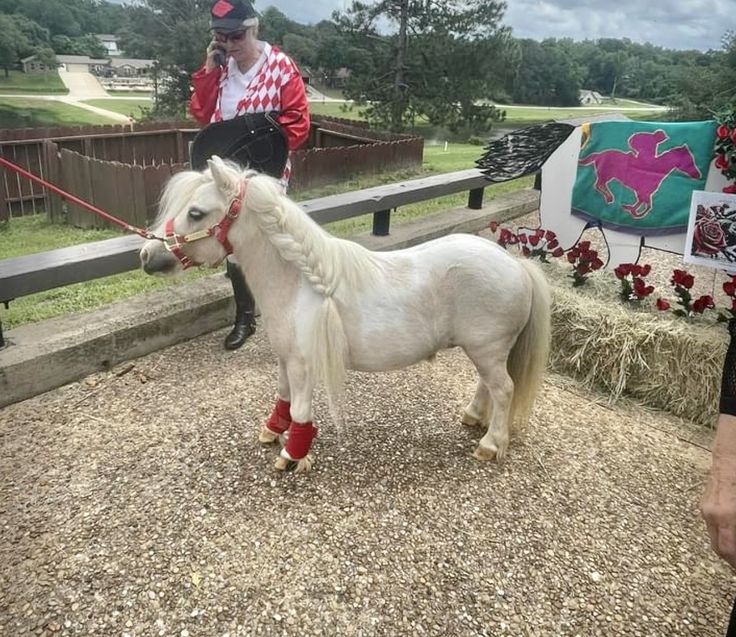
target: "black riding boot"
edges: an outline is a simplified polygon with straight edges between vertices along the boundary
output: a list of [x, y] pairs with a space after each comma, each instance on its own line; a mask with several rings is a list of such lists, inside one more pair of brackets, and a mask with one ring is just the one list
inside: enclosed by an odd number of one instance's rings
[[232, 350], [241, 347], [247, 338], [255, 332], [254, 309], [255, 305], [253, 296], [246, 282], [241, 267], [227, 260], [227, 272], [233, 287], [236, 309], [235, 323], [232, 330], [225, 339], [224, 343], [225, 349]]

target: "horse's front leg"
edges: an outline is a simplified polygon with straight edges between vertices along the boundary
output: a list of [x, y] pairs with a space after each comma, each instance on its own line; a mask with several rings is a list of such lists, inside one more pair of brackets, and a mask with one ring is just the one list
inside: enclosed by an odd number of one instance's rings
[[272, 412], [268, 420], [262, 428], [259, 434], [259, 442], [266, 444], [270, 444], [274, 442], [283, 434], [288, 430], [291, 424], [290, 405], [290, 389], [285, 362], [279, 357], [278, 387], [277, 392], [277, 400]]
[[291, 400], [290, 407], [291, 423], [286, 443], [275, 463], [275, 469], [284, 470], [291, 468], [296, 462], [296, 472], [307, 472], [311, 470], [313, 463], [313, 458], [309, 452], [313, 441], [317, 434], [317, 430], [312, 421], [312, 399], [315, 381], [312, 372], [303, 360], [294, 360], [287, 362], [286, 367]]

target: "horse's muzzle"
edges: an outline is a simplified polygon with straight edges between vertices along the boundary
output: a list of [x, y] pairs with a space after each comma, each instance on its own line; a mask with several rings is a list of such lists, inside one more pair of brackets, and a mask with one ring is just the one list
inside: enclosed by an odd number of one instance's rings
[[144, 270], [148, 275], [159, 274], [172, 274], [178, 269], [179, 261], [174, 255], [167, 251], [159, 249], [151, 249], [144, 247], [140, 253], [140, 259]]

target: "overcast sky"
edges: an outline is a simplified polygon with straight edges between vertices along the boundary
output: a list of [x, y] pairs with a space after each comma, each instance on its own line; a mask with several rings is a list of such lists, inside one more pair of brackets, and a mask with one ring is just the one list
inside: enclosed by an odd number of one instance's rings
[[[507, 0], [506, 24], [512, 27], [516, 36], [540, 39], [547, 37], [571, 37], [577, 40], [605, 37], [628, 38], [641, 42], [648, 41], [667, 48], [708, 50], [720, 48], [720, 38], [727, 29], [736, 29], [736, 0]], [[347, 0], [256, 0], [257, 9], [262, 10], [272, 4], [296, 22], [313, 23], [329, 17], [334, 9], [343, 9], [351, 3]]]

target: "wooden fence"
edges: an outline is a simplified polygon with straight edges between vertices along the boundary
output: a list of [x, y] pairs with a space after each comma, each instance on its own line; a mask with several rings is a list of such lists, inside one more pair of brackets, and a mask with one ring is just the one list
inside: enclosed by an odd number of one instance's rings
[[[65, 190], [136, 225], [145, 216], [150, 217], [154, 200], [153, 189], [160, 188], [169, 176], [183, 168], [189, 157], [188, 146], [199, 130], [188, 123], [138, 124], [131, 126], [101, 126], [70, 129], [49, 128], [0, 131], [0, 152], [4, 157]], [[309, 148], [293, 153], [291, 191], [296, 192], [346, 179], [351, 176], [421, 166], [424, 143], [421, 138], [380, 132], [358, 122], [336, 118], [313, 117]], [[7, 170], [0, 170], [0, 220], [47, 211], [51, 218], [60, 218], [63, 204], [58, 197], [47, 195], [42, 187]], [[96, 226], [101, 222], [69, 210], [69, 222], [82, 227]], [[56, 144], [56, 151], [46, 144]]]
[[[66, 128], [45, 128], [0, 130], [0, 153], [7, 159], [44, 178], [48, 179], [45, 173], [45, 142], [52, 140], [59, 148], [77, 152], [92, 158], [144, 166], [163, 163], [178, 164], [188, 161], [188, 143], [199, 131], [189, 123], [186, 128], [178, 127], [178, 123], [155, 123], [130, 126], [97, 126]], [[46, 208], [46, 194], [43, 188], [6, 170], [0, 170], [0, 221], [9, 217], [42, 213]]]
[[[156, 206], [162, 188], [172, 175], [188, 167], [186, 163], [164, 163], [148, 165], [128, 164], [97, 159], [59, 147], [53, 142], [47, 141], [43, 143], [44, 171], [46, 178], [63, 190], [95, 205], [107, 212], [135, 226], [146, 227], [156, 215]], [[49, 194], [46, 208], [51, 220], [66, 220], [69, 224], [82, 228], [118, 228], [102, 218], [65, 201], [57, 195]]]
[[[83, 193], [90, 193], [100, 197], [88, 201], [103, 208], [109, 191], [99, 186], [95, 192], [89, 184], [93, 182], [103, 183], [115, 173], [126, 172], [126, 177], [115, 175], [115, 184], [126, 184], [129, 176], [140, 184], [140, 172], [144, 173], [144, 183], [148, 185], [148, 174], [166, 173], [161, 164], [168, 164], [175, 173], [188, 161], [188, 146], [199, 130], [190, 123], [138, 124], [131, 127], [119, 126], [0, 130], [0, 155], [63, 188], [62, 183], [55, 180], [59, 175], [81, 191], [70, 190], [73, 194], [86, 199]], [[421, 166], [424, 141], [420, 138], [379, 132], [359, 123], [335, 118], [315, 117], [310, 134], [310, 148], [293, 153], [292, 191], [297, 191], [343, 180], [349, 176]], [[0, 221], [16, 216], [41, 213], [48, 209], [51, 216], [58, 216], [60, 203], [47, 195], [43, 188], [9, 171], [0, 169]], [[70, 168], [56, 169], [56, 162], [51, 161], [46, 144], [50, 141], [57, 145], [61, 157], [70, 158]], [[123, 205], [138, 206], [140, 202], [123, 200]], [[104, 162], [116, 162], [115, 171]], [[151, 196], [147, 191], [146, 206], [150, 206]], [[121, 186], [115, 192], [124, 193], [128, 189]], [[84, 156], [93, 161], [85, 162], [76, 156]], [[113, 199], [117, 209], [121, 199]], [[160, 184], [156, 179], [151, 178], [151, 183]], [[129, 170], [121, 165], [136, 167]], [[78, 168], [84, 172], [74, 173]]]

